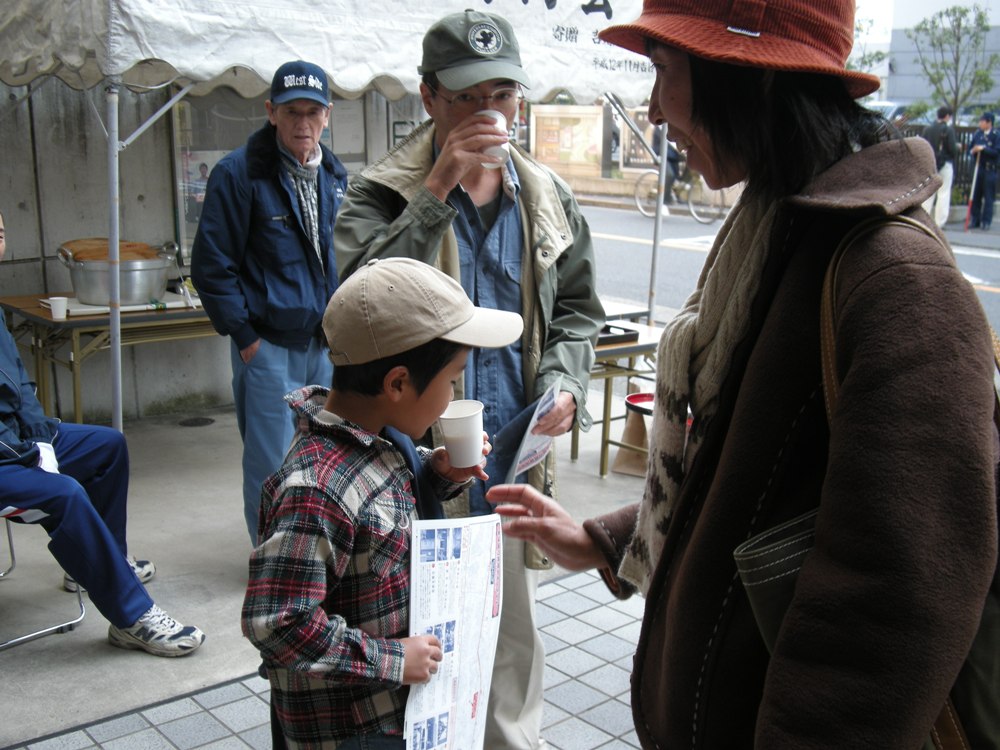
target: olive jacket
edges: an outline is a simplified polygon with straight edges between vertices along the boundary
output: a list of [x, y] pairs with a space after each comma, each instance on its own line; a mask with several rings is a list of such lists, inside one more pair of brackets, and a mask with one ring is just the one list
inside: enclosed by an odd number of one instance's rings
[[[829, 426], [824, 410], [820, 355], [819, 312], [822, 280], [834, 248], [850, 227], [869, 216], [905, 214], [934, 227], [920, 205], [940, 185], [931, 147], [919, 137], [867, 147], [833, 165], [798, 195], [785, 200], [773, 227], [772, 246], [746, 339], [740, 343], [720, 392], [720, 408], [685, 479], [649, 589], [632, 679], [632, 703], [637, 732], [644, 748], [920, 748], [949, 693], [979, 624], [987, 592], [997, 573], [997, 438], [994, 422], [993, 362], [988, 325], [975, 292], [940, 243], [914, 229], [887, 225], [861, 238], [843, 258], [836, 290], [836, 373], [841, 386], [838, 405]], [[818, 506], [816, 536], [771, 656], [763, 644], [734, 564], [733, 549], [751, 536]], [[633, 589], [613, 574], [633, 531], [638, 506], [630, 506], [584, 524], [610, 564], [604, 579], [622, 597]]]
[[[521, 284], [522, 311], [525, 326], [522, 338], [524, 390], [529, 403], [540, 396], [561, 375], [561, 389], [570, 392], [576, 400], [578, 423], [586, 431], [593, 422], [586, 408], [587, 389], [595, 357], [594, 346], [604, 322], [604, 312], [596, 293], [594, 253], [589, 229], [567, 184], [513, 143], [511, 154], [521, 187], [518, 199], [525, 234]], [[334, 232], [338, 267], [342, 279], [372, 258], [403, 255], [428, 262], [460, 281], [457, 243], [452, 224], [457, 211], [430, 193], [422, 184], [434, 162], [434, 126], [429, 119], [380, 160], [351, 180], [345, 202], [339, 212]], [[551, 491], [555, 470], [548, 461], [529, 472], [530, 483]], [[455, 394], [460, 399], [461, 382]]]

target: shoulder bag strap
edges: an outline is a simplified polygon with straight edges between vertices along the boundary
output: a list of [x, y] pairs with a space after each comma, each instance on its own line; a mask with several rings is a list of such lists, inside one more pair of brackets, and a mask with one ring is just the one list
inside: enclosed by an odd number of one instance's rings
[[[847, 232], [833, 253], [826, 272], [822, 288], [820, 318], [821, 350], [825, 404], [828, 420], [832, 421], [833, 412], [839, 393], [839, 383], [836, 377], [835, 356], [835, 332], [836, 328], [835, 291], [837, 286], [840, 262], [844, 254], [857, 240], [881, 227], [893, 224], [911, 227], [924, 233], [948, 249], [937, 235], [925, 225], [909, 217], [899, 215], [890, 217], [874, 217], [861, 222]], [[995, 355], [999, 352], [994, 333]]]
[[[825, 273], [821, 296], [820, 326], [824, 400], [829, 425], [831, 424], [839, 392], [839, 383], [836, 376], [835, 343], [835, 308], [834, 299], [840, 262], [844, 254], [858, 239], [883, 226], [894, 224], [908, 226], [926, 234], [948, 248], [935, 233], [923, 224], [909, 217], [896, 215], [892, 217], [876, 217], [859, 223], [847, 233], [836, 248]], [[969, 746], [964, 730], [949, 695], [932, 729], [931, 738], [936, 750], [968, 750]], [[991, 326], [995, 363], [1000, 371], [1000, 340]], [[993, 419], [1000, 431], [1000, 395], [998, 395]]]

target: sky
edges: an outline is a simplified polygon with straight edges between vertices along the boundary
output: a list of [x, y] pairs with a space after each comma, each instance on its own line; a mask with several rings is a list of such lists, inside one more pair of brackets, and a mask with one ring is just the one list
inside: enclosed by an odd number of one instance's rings
[[[873, 23], [867, 41], [876, 44], [889, 42], [892, 28], [910, 28], [923, 19], [928, 17], [941, 10], [954, 5], [970, 5], [975, 4], [970, 0], [858, 0], [856, 15], [858, 19], [871, 19]], [[978, 0], [978, 4], [989, 12], [991, 25], [1000, 25], [1000, 0]]]

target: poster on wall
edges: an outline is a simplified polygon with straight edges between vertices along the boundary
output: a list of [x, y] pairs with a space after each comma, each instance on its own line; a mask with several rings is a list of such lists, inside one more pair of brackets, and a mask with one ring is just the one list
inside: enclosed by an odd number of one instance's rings
[[[621, 162], [623, 167], [648, 169], [656, 167], [649, 152], [638, 140], [630, 128], [624, 127], [621, 129], [622, 139], [622, 147]], [[639, 129], [646, 141], [651, 144], [654, 128], [648, 117], [648, 110], [644, 107], [628, 110], [628, 114]]]
[[551, 167], [564, 177], [578, 175], [600, 176], [602, 167], [601, 147], [602, 143], [603, 113], [601, 106], [533, 105], [531, 109], [532, 132], [534, 140], [532, 151], [538, 160]]
[[180, 259], [183, 265], [189, 265], [191, 248], [201, 214], [209, 174], [221, 158], [234, 149], [244, 144], [251, 133], [263, 126], [267, 119], [263, 96], [247, 99], [227, 87], [217, 87], [204, 96], [189, 96], [173, 108], [174, 162], [177, 202], [177, 225]]

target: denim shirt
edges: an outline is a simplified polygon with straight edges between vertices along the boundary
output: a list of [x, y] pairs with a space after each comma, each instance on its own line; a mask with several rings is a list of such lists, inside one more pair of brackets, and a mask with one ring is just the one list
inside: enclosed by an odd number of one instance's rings
[[[522, 308], [521, 287], [523, 229], [517, 202], [519, 184], [512, 163], [509, 159], [504, 169], [504, 188], [501, 192], [501, 205], [494, 224], [488, 231], [483, 225], [477, 207], [460, 185], [452, 191], [447, 202], [459, 212], [453, 224], [458, 246], [462, 286], [477, 306], [520, 313]], [[484, 403], [484, 429], [491, 438], [526, 406], [522, 371], [522, 345], [520, 339], [501, 349], [472, 349], [465, 376], [465, 398], [478, 400]], [[484, 494], [488, 487], [504, 481], [496, 470], [492, 457], [488, 457], [485, 469], [490, 478], [487, 483], [477, 482], [470, 488], [470, 511], [474, 516], [492, 513], [492, 507], [485, 501]]]

